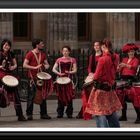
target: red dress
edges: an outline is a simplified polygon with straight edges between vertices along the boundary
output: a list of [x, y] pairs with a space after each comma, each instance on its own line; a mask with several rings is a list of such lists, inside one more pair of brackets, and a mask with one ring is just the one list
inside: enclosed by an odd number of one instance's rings
[[[54, 85], [54, 91], [56, 92], [56, 96], [58, 96], [58, 100], [60, 100], [62, 104], [66, 106], [67, 104], [68, 106], [68, 104], [74, 97], [74, 91], [72, 82], [68, 83], [70, 84], [61, 85], [56, 83]], [[71, 70], [73, 64], [77, 62], [76, 61], [75, 58], [71, 58], [71, 57], [66, 58], [60, 57], [62, 58], [58, 58], [56, 61], [57, 65], [58, 63], [59, 69], [61, 72], [61, 73], [65, 73], [65, 71], [70, 71], [70, 68]], [[66, 75], [68, 74], [64, 75], [67, 76], [72, 79], [72, 75]]]
[[[95, 91], [93, 88], [90, 94], [87, 106], [85, 112], [96, 115], [110, 115], [114, 112], [121, 109], [122, 107], [120, 102], [117, 96], [115, 91], [114, 90], [106, 91], [100, 89], [96, 89]], [[113, 64], [110, 53], [104, 53], [102, 57], [101, 56], [98, 62], [96, 70], [94, 76], [94, 80], [96, 80], [100, 82], [101, 83], [106, 83], [110, 86], [113, 86], [115, 82], [115, 80], [116, 68], [119, 60], [118, 60], [116, 56], [116, 60], [117, 59]]]
[[[92, 115], [86, 112], [85, 111], [86, 106], [88, 102], [88, 97], [89, 99], [90, 92], [89, 92], [92, 86], [93, 85], [91, 85], [87, 87], [87, 90], [86, 88], [82, 88], [82, 112], [81, 110], [84, 120], [88, 120], [91, 119], [92, 116], [90, 116]], [[96, 66], [100, 57], [102, 56], [102, 54], [97, 56], [93, 55], [90, 55], [89, 60], [88, 69], [88, 73], [94, 73], [96, 68]]]

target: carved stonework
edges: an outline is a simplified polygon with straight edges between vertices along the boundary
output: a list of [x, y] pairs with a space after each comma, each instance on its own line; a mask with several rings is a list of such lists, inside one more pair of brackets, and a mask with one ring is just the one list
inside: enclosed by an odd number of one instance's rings
[[0, 13], [0, 22], [3, 21], [11, 21], [12, 19], [12, 14], [6, 13]]
[[135, 38], [135, 17], [134, 13], [108, 13], [107, 16], [107, 35], [111, 40], [115, 49], [121, 49], [124, 44], [130, 42], [134, 42]]
[[[77, 42], [77, 14], [73, 13], [49, 13], [47, 19], [47, 24], [48, 30], [47, 28], [48, 33], [47, 33], [49, 38], [48, 39], [49, 44], [49, 48], [58, 49], [62, 47], [62, 45], [66, 44], [71, 46], [72, 44], [73, 46], [73, 43]], [[56, 46], [57, 44], [57, 48]]]

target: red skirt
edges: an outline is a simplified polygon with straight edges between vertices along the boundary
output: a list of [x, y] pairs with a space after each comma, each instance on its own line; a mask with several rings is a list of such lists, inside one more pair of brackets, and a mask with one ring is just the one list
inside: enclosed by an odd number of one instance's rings
[[122, 106], [120, 102], [118, 97], [117, 96], [115, 91], [106, 91], [98, 89], [96, 90], [92, 90], [89, 97], [88, 104], [87, 104], [85, 112], [90, 113], [88, 114], [101, 115], [110, 115], [114, 112], [118, 110], [122, 109]]
[[58, 96], [58, 100], [60, 100], [65, 106], [68, 105], [68, 104], [71, 100], [75, 98], [74, 93], [74, 91], [72, 83], [67, 84], [63, 85], [55, 83], [54, 86], [54, 90], [56, 93], [57, 98]]
[[116, 92], [119, 98], [121, 103], [124, 104], [125, 100], [125, 96], [127, 96], [130, 101], [135, 105], [133, 106], [140, 107], [140, 86], [133, 86], [135, 87], [131, 87], [130, 89], [124, 89], [123, 91], [121, 90], [116, 90]]

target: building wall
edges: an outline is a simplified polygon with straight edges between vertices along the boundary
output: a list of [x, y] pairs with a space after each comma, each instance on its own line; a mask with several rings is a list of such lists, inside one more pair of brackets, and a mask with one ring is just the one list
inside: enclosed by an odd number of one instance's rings
[[[31, 32], [32, 38], [36, 38], [38, 37], [43, 39], [46, 44], [48, 50], [52, 52], [52, 50], [60, 50], [60, 48], [64, 45], [70, 45], [72, 49], [76, 49], [81, 47], [85, 43], [83, 42], [78, 42], [77, 31], [77, 13], [32, 13], [32, 34]], [[91, 27], [89, 31], [91, 31], [91, 39], [88, 41], [89, 43], [95, 40], [100, 40], [106, 37], [108, 37], [113, 43], [114, 48], [121, 49], [122, 45], [125, 43], [130, 42], [134, 42], [135, 40], [135, 14], [133, 13], [90, 13], [91, 23]], [[0, 40], [4, 38], [9, 38], [13, 43], [13, 48], [16, 49], [30, 49], [32, 48], [31, 43], [31, 41], [17, 41], [19, 42], [13, 41], [13, 30], [12, 13], [0, 13]]]

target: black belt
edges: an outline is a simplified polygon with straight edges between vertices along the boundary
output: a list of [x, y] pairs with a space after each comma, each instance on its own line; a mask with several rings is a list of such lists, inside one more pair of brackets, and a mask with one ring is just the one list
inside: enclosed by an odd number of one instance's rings
[[111, 86], [107, 85], [109, 84], [101, 83], [96, 81], [94, 84], [95, 89], [100, 89], [106, 91], [116, 90], [115, 89], [116, 86], [115, 85]]

